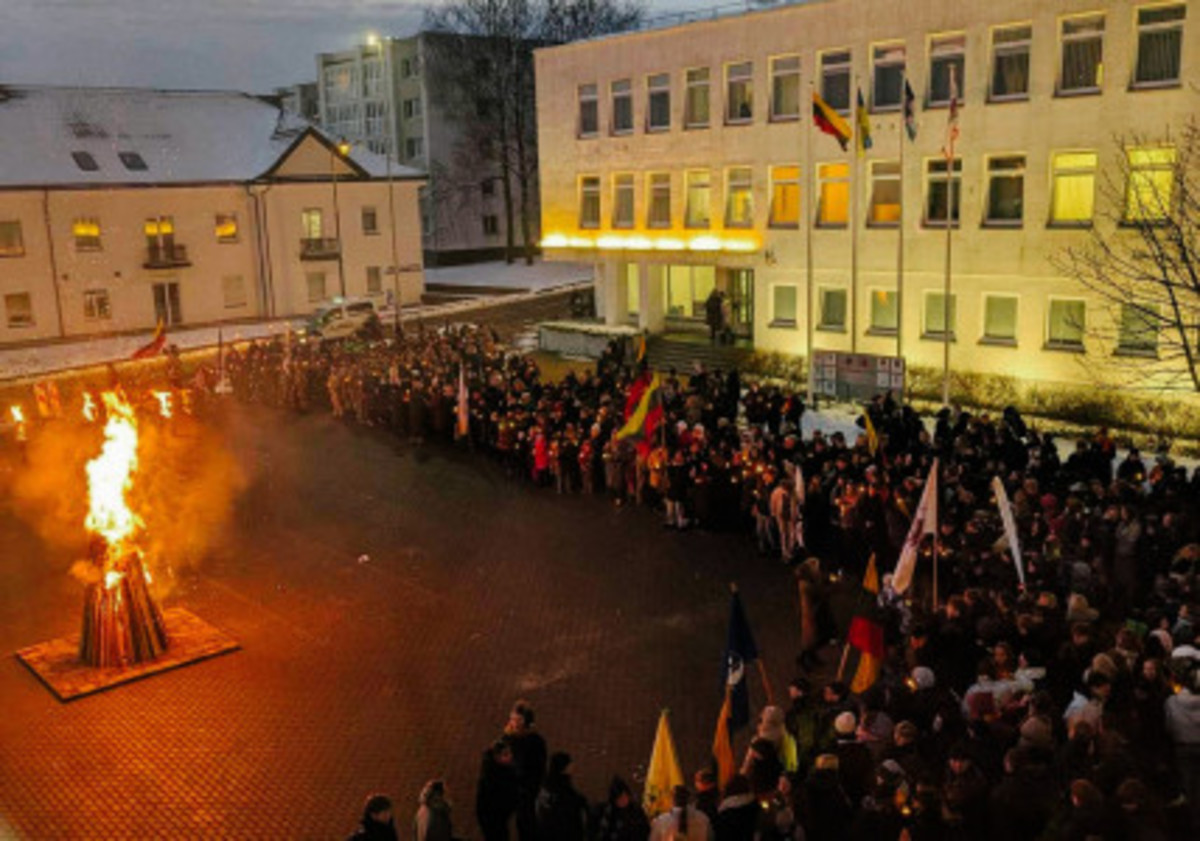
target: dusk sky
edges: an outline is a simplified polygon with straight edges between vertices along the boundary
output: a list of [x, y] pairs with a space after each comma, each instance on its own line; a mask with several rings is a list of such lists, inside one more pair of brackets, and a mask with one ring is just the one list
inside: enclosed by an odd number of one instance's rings
[[[225, 88], [264, 92], [281, 85], [314, 79], [315, 53], [343, 49], [361, 40], [369, 30], [392, 35], [409, 35], [419, 27], [426, 3], [419, 0], [0, 0], [4, 15], [0, 31], [0, 84], [151, 86], [173, 88]], [[653, 0], [650, 14], [719, 5], [723, 0]]]

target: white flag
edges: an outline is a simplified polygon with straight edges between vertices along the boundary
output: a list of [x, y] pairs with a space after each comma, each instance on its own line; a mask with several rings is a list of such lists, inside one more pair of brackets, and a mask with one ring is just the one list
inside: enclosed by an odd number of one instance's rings
[[919, 546], [923, 535], [936, 533], [938, 518], [937, 505], [938, 489], [938, 471], [939, 461], [935, 458], [932, 465], [919, 503], [892, 576], [892, 587], [897, 594], [903, 594], [910, 586], [915, 570]]
[[992, 487], [1001, 516], [1008, 545], [1011, 552], [1021, 586], [1025, 587], [1025, 578], [1017, 530], [1012, 511], [1012, 507], [1003, 484], [999, 476], [995, 476], [992, 482]]

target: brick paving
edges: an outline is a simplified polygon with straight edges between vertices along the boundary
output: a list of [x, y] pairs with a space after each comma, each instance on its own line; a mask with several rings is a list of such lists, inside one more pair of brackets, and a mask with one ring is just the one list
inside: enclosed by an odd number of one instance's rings
[[[717, 712], [730, 580], [737, 579], [778, 693], [786, 687], [797, 632], [791, 576], [775, 561], [757, 558], [745, 536], [668, 533], [650, 511], [615, 508], [601, 498], [562, 497], [509, 480], [490, 460], [435, 446], [413, 449], [375, 431], [341, 425], [328, 418], [236, 409], [226, 418], [226, 437], [251, 476], [232, 527], [201, 566], [185, 575], [166, 604], [181, 605], [239, 640], [242, 651], [62, 705], [11, 655], [0, 661], [0, 838], [342, 838], [352, 830], [366, 793], [392, 793], [405, 834], [423, 781], [436, 775], [447, 778], [459, 836], [479, 838], [471, 812], [480, 752], [497, 734], [515, 697], [531, 699], [551, 747], [573, 753], [578, 785], [593, 800], [602, 797], [613, 772], [633, 777], [647, 760], [659, 708], [671, 708], [676, 739], [689, 775], [706, 757]], [[66, 571], [72, 561], [41, 541], [18, 517], [6, 492], [0, 494], [0, 651], [7, 652], [76, 630], [82, 594]], [[0, 482], [18, 480], [10, 465]]]

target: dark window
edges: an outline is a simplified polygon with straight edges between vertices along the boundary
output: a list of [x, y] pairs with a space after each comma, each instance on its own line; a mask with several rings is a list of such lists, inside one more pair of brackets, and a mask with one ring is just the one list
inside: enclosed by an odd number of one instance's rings
[[119, 152], [119, 158], [127, 170], [134, 171], [144, 171], [148, 168], [143, 158], [137, 152]]
[[80, 170], [89, 172], [99, 170], [99, 166], [92, 154], [84, 151], [76, 151], [71, 153], [75, 163]]

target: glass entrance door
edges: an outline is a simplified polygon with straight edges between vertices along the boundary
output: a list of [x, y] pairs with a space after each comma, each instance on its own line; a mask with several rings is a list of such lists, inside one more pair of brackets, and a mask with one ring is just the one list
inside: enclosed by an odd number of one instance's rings
[[726, 272], [728, 287], [726, 293], [730, 296], [732, 329], [737, 337], [752, 339], [754, 315], [754, 273], [752, 269], [731, 269]]

